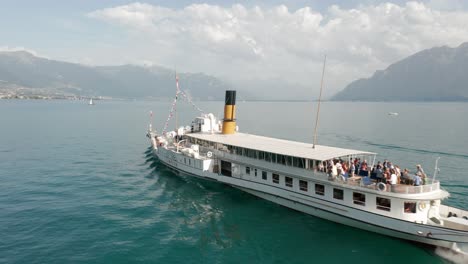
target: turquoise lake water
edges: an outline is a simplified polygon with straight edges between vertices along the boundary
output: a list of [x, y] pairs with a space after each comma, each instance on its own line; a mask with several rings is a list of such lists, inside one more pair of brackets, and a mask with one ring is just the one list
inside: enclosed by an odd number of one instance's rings
[[[152, 159], [145, 134], [149, 120], [149, 111], [153, 110], [155, 127], [161, 130], [169, 110], [170, 102], [126, 101], [97, 101], [95, 106], [89, 106], [84, 102], [60, 101], [0, 101], [0, 263], [310, 263], [447, 263], [430, 248], [329, 222], [276, 205], [227, 186], [177, 176]], [[403, 167], [414, 169], [416, 164], [422, 164], [427, 173], [432, 174], [436, 157], [441, 157], [439, 180], [452, 195], [445, 203], [468, 210], [468, 179], [466, 175], [468, 168], [468, 103], [349, 103], [327, 102], [322, 105], [318, 140], [320, 144], [379, 152], [378, 160], [388, 159]], [[302, 141], [312, 142], [316, 103], [294, 102], [238, 102], [238, 126], [245, 132]], [[189, 105], [179, 105], [179, 123], [189, 123], [196, 113]], [[223, 102], [200, 102], [199, 107], [221, 117], [223, 109]], [[399, 116], [389, 116], [387, 112], [398, 112]]]

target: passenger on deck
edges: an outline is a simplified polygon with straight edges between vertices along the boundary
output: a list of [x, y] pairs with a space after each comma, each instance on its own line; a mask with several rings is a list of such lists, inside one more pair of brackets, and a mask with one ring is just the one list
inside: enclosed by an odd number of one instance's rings
[[385, 159], [382, 165], [383, 165], [384, 168], [387, 168], [387, 165], [388, 161], [389, 160]]
[[395, 167], [395, 172], [396, 170], [397, 177], [401, 177], [401, 170], [399, 166], [397, 164]]
[[324, 167], [323, 162], [319, 162], [318, 167], [318, 171], [323, 172], [324, 172]]
[[331, 165], [332, 167], [331, 169], [332, 173], [331, 173], [333, 178], [335, 178], [337, 175], [337, 168], [334, 162], [335, 161], [331, 161]]
[[396, 185], [398, 180], [396, 173], [394, 169], [390, 169], [390, 173], [391, 173], [390, 177], [389, 182], [391, 185]]
[[330, 176], [332, 176], [333, 172], [333, 162], [330, 160], [328, 160], [327, 163], [327, 168], [326, 166], [327, 170], [327, 174]]
[[381, 170], [383, 166], [382, 165], [380, 161], [378, 161], [378, 163], [376, 165], [376, 169], [380, 168]]
[[343, 174], [347, 176], [348, 175], [349, 167], [348, 162], [343, 162], [342, 164], [342, 168]]
[[413, 182], [414, 180], [414, 186], [420, 186], [422, 183], [422, 179], [419, 175], [415, 174], [417, 175], [414, 175]]
[[382, 182], [383, 180], [383, 173], [382, 166], [379, 167], [379, 164], [376, 168], [375, 172], [376, 172], [377, 183], [378, 182]]
[[366, 171], [368, 170], [368, 165], [366, 160], [365, 159], [361, 165], [361, 170]]
[[336, 171], [337, 171], [336, 175], [341, 175], [342, 173], [342, 165], [338, 159], [335, 163]]
[[422, 184], [425, 185], [429, 183], [428, 181], [429, 181], [428, 177], [424, 174], [422, 177]]
[[355, 174], [358, 174], [361, 166], [360, 158], [356, 158], [354, 164], [355, 162]]
[[412, 185], [414, 179], [415, 178], [411, 176], [409, 171], [406, 167], [401, 174], [401, 179], [403, 183]]
[[382, 182], [385, 183], [389, 182], [391, 174], [390, 173], [389, 168], [385, 168], [385, 169], [383, 173]]
[[352, 162], [350, 166], [350, 172], [351, 178], [355, 179], [354, 178], [355, 176], [356, 167], [354, 162]]
[[421, 166], [422, 165], [418, 164], [416, 166], [417, 170], [416, 174], [420, 176], [421, 176], [425, 175], [424, 171]]
[[420, 176], [422, 180], [422, 184], [426, 184], [428, 182], [426, 182], [427, 180], [426, 175], [421, 165], [419, 164], [416, 165], [417, 170], [416, 175]]

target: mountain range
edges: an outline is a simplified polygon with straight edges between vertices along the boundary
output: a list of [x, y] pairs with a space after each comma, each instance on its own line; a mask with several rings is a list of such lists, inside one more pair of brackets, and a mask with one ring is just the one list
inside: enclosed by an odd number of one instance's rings
[[[122, 65], [118, 66], [90, 66], [38, 57], [25, 51], [16, 51], [12, 52], [0, 52], [0, 98], [11, 98], [18, 94], [55, 96], [59, 98], [64, 97], [94, 97], [99, 96], [115, 98], [164, 98], [173, 97], [175, 93], [175, 75], [173, 70], [159, 66]], [[424, 50], [399, 61], [389, 66], [384, 70], [378, 70], [369, 78], [360, 79], [352, 82], [330, 99], [336, 101], [468, 101], [468, 42], [454, 48], [444, 46]], [[227, 81], [202, 73], [179, 73], [179, 82], [182, 90], [200, 100], [222, 100], [226, 89], [236, 89], [242, 92], [241, 99], [282, 100], [310, 100], [317, 97], [317, 92], [308, 87], [279, 80], [247, 80]], [[294, 87], [294, 92], [289, 88]]]
[[387, 69], [376, 71], [371, 78], [356, 80], [345, 87], [345, 89], [333, 96], [330, 100], [341, 101], [468, 101], [468, 43], [464, 43], [454, 49], [446, 46], [433, 48], [424, 50], [395, 63], [390, 65]]
[[[30, 94], [58, 94], [84, 97], [99, 96], [122, 98], [173, 97], [175, 93], [175, 74], [173, 70], [157, 66], [148, 67], [132, 65], [110, 66], [89, 66], [37, 57], [25, 51], [17, 51], [13, 52], [0, 52], [0, 93], [19, 91]], [[179, 82], [182, 90], [199, 98], [207, 100], [223, 99], [224, 91], [231, 88], [230, 84], [215, 77], [200, 73], [179, 73]]]

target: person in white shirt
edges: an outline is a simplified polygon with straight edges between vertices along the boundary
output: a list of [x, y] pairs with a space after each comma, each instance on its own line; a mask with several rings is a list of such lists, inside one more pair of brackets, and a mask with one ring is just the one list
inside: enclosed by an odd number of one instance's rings
[[397, 177], [395, 173], [392, 173], [390, 177], [390, 184], [394, 185], [397, 184]]
[[394, 186], [396, 186], [398, 179], [396, 173], [394, 169], [391, 169], [391, 174], [389, 182], [391, 186], [391, 187], [393, 190]]
[[342, 173], [342, 163], [341, 165], [340, 161], [337, 161], [335, 165], [337, 173], [335, 174], [337, 175], [341, 175]]

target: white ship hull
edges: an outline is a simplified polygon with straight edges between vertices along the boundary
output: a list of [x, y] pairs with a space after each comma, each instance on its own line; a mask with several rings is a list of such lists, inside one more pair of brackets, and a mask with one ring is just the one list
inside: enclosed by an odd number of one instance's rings
[[207, 171], [202, 171], [178, 162], [174, 155], [182, 155], [160, 147], [158, 150], [154, 150], [154, 155], [165, 165], [181, 174], [206, 180], [215, 181], [229, 185], [256, 196], [295, 210], [338, 223], [380, 234], [398, 238], [445, 248], [464, 248], [468, 246], [468, 237], [466, 232], [411, 222], [380, 215], [362, 210], [341, 205], [334, 202], [305, 195], [268, 185], [257, 183], [240, 178], [234, 177], [229, 177]]
[[[223, 122], [217, 122], [213, 114], [206, 114], [196, 118], [190, 125], [166, 133], [167, 122], [162, 134], [158, 135], [150, 128], [148, 134], [156, 157], [164, 164], [179, 173], [226, 184], [269, 201], [318, 217], [371, 232], [449, 249], [456, 253], [468, 251], [468, 211], [442, 205], [441, 201], [449, 196], [448, 192], [440, 188], [440, 182], [436, 181], [434, 176], [432, 182], [420, 185], [416, 180], [426, 176], [422, 169], [415, 177], [415, 185], [397, 182], [394, 171], [391, 177], [388, 173], [388, 181], [393, 179], [392, 184], [370, 179], [374, 161], [367, 165], [367, 160], [374, 159], [377, 153], [284, 140], [238, 132], [235, 111], [235, 91], [226, 91], [226, 96]], [[173, 115], [171, 110], [168, 121]]]

